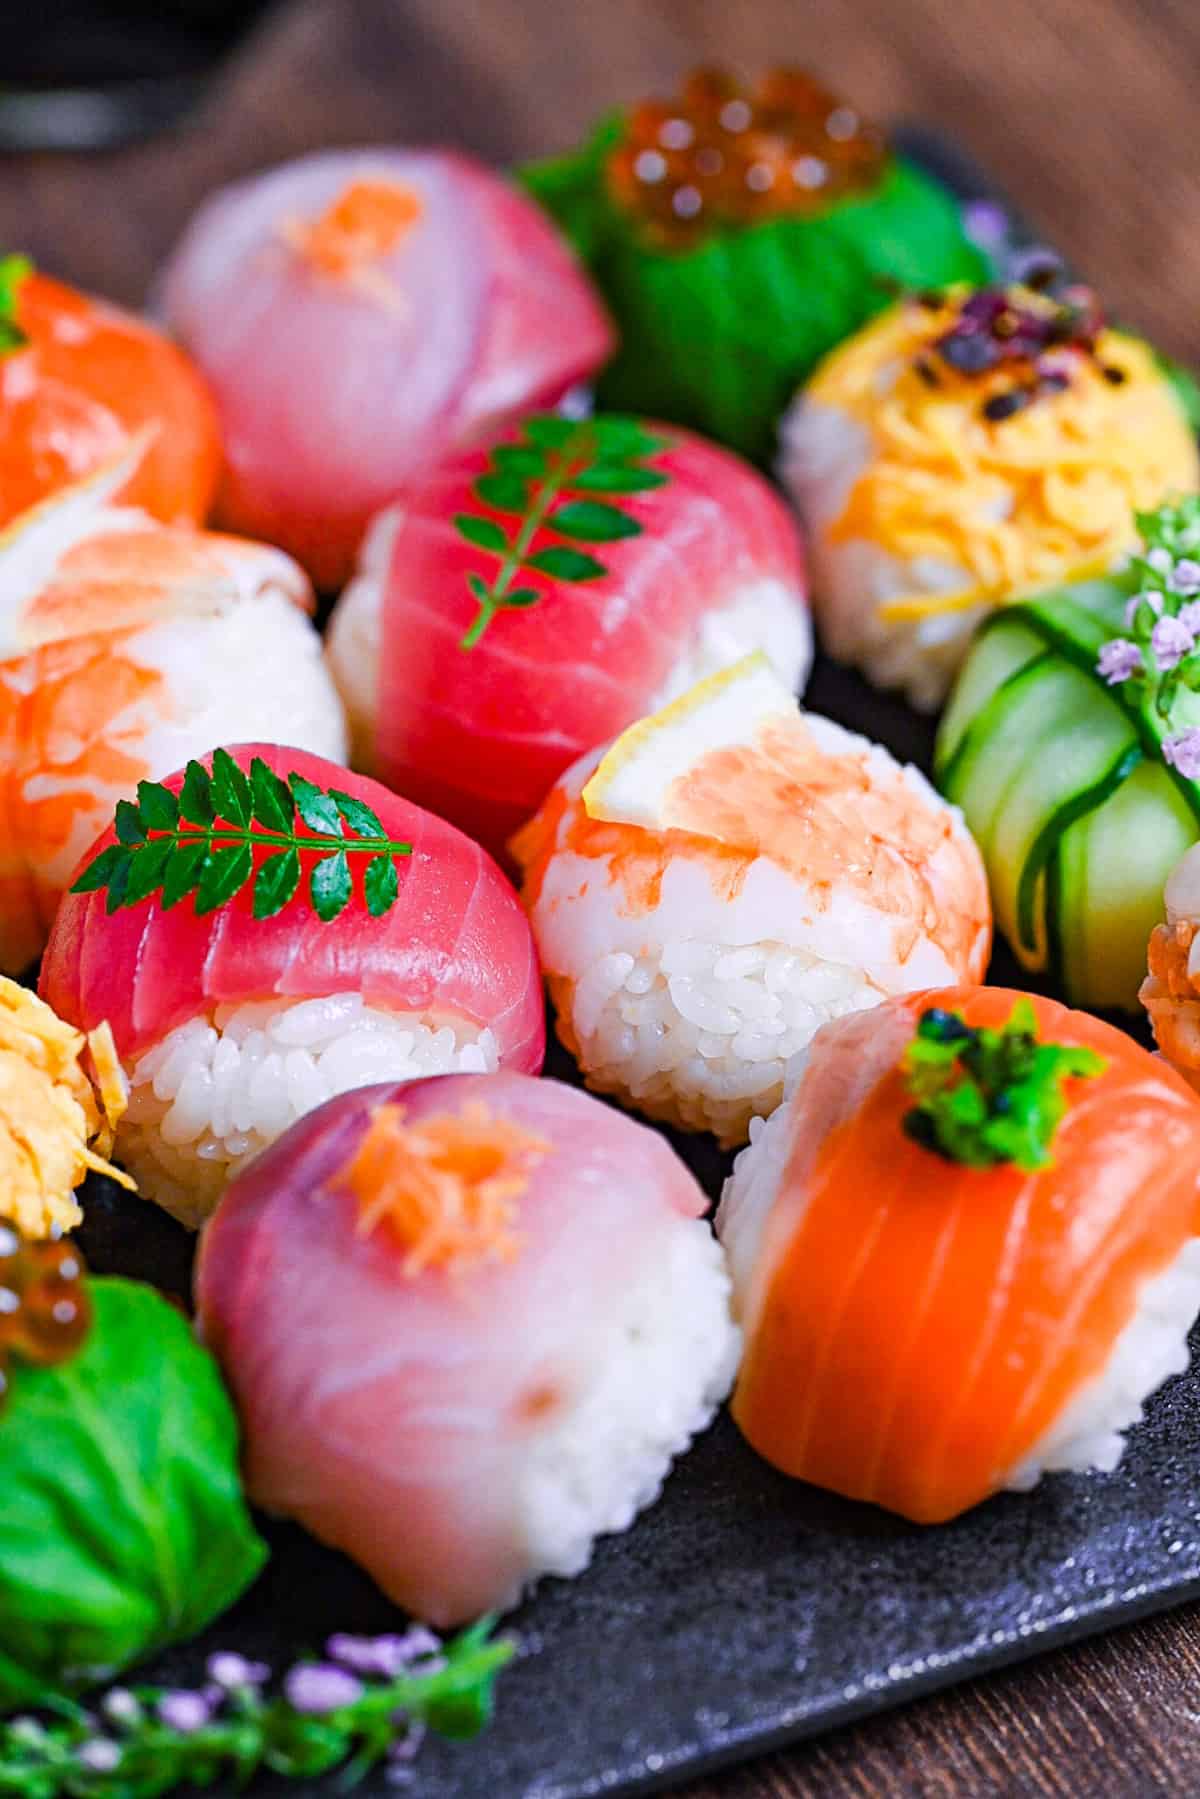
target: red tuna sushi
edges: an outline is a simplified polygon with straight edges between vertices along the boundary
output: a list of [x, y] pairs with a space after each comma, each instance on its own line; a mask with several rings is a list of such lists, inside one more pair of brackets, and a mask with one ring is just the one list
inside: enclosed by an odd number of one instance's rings
[[[338, 1092], [387, 1078], [411, 1078], [449, 1071], [540, 1070], [544, 1047], [544, 1022], [535, 952], [517, 897], [489, 856], [452, 826], [380, 787], [312, 754], [252, 744], [216, 754], [224, 769], [205, 802], [200, 763], [162, 783], [185, 817], [174, 829], [191, 835], [187, 819], [207, 811], [219, 838], [251, 837], [242, 884], [222, 903], [198, 913], [205, 892], [176, 901], [159, 887], [135, 903], [113, 905], [113, 888], [70, 893], [62, 902], [42, 964], [40, 992], [65, 1020], [86, 1031], [107, 1018], [131, 1088], [116, 1152], [145, 1193], [191, 1225], [206, 1217], [233, 1172], [301, 1115]], [[299, 836], [301, 876], [290, 898], [270, 917], [255, 916], [262, 867], [285, 827]], [[337, 843], [344, 843], [350, 893], [334, 918], [319, 916], [312, 871]], [[354, 840], [377, 825], [390, 845], [412, 846], [392, 856], [387, 891], [370, 902]], [[126, 843], [146, 826], [151, 851], [170, 821], [142, 788], [141, 826], [119, 816]], [[265, 786], [298, 814], [271, 834], [259, 826], [258, 796]], [[249, 826], [237, 824], [236, 779], [232, 766], [249, 774], [257, 808]], [[110, 829], [85, 864], [89, 868], [118, 841]], [[326, 814], [336, 836], [333, 844], [309, 825]]]
[[578, 757], [742, 655], [761, 648], [792, 691], [808, 674], [812, 642], [800, 541], [789, 511], [765, 480], [733, 454], [685, 431], [614, 415], [574, 421], [541, 415], [434, 473], [377, 521], [367, 539], [361, 569], [335, 610], [330, 637], [331, 666], [350, 715], [357, 763], [458, 824], [495, 851], [537, 809], [560, 774]]

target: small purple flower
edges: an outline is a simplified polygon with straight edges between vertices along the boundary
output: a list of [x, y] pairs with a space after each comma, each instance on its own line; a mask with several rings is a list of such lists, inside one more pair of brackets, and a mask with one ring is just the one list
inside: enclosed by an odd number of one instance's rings
[[1053, 250], [1045, 246], [1033, 245], [1015, 251], [1010, 260], [1008, 273], [1011, 280], [1018, 283], [1028, 284], [1032, 281], [1035, 285], [1048, 280], [1058, 280], [1064, 273], [1064, 265], [1061, 257]]
[[77, 1751], [77, 1760], [87, 1771], [104, 1774], [115, 1771], [121, 1763], [122, 1753], [118, 1744], [108, 1739], [96, 1738], [83, 1743]]
[[1137, 645], [1127, 639], [1117, 638], [1107, 642], [1101, 647], [1096, 667], [1098, 672], [1111, 687], [1129, 679], [1143, 668], [1142, 654]]
[[1159, 546], [1149, 550], [1145, 559], [1148, 565], [1157, 573], [1165, 577], [1170, 577], [1174, 564], [1171, 553], [1163, 547]]
[[[390, 1784], [398, 1786], [410, 1784], [414, 1778], [413, 1763], [422, 1746], [426, 1732], [424, 1724], [418, 1721], [408, 1721], [406, 1727], [389, 1750], [385, 1777]], [[407, 1723], [401, 1715], [393, 1721], [399, 1726]]]
[[211, 1721], [212, 1709], [210, 1702], [199, 1692], [184, 1690], [174, 1690], [163, 1694], [158, 1700], [156, 1710], [160, 1721], [180, 1734], [187, 1735], [202, 1729]]
[[111, 1723], [128, 1727], [136, 1726], [141, 1721], [143, 1714], [142, 1706], [134, 1694], [123, 1688], [114, 1688], [107, 1693], [101, 1703], [100, 1709], [107, 1720]]
[[1131, 628], [1142, 604], [1148, 605], [1156, 617], [1160, 616], [1163, 608], [1163, 596], [1154, 590], [1143, 590], [1133, 595], [1126, 604], [1124, 615], [1124, 622], [1127, 629]]
[[1177, 615], [1181, 624], [1196, 637], [1200, 637], [1200, 600], [1191, 600], [1184, 604]]
[[415, 1625], [402, 1635], [383, 1635], [374, 1638], [358, 1637], [342, 1633], [331, 1636], [326, 1645], [326, 1652], [330, 1659], [363, 1675], [395, 1679], [416, 1663], [439, 1655], [442, 1647], [440, 1639], [424, 1626]]
[[1200, 729], [1193, 728], [1179, 734], [1166, 738], [1162, 746], [1164, 759], [1187, 779], [1200, 780]]
[[1174, 564], [1171, 582], [1174, 591], [1182, 595], [1192, 595], [1200, 593], [1200, 562], [1190, 558], [1182, 558]]
[[228, 1693], [243, 1688], [259, 1686], [270, 1678], [271, 1669], [266, 1663], [251, 1661], [239, 1654], [231, 1652], [223, 1652], [210, 1655], [206, 1664], [206, 1671], [211, 1681], [219, 1688]]
[[1007, 215], [1002, 207], [991, 201], [971, 201], [964, 206], [962, 212], [963, 227], [968, 237], [977, 244], [984, 247], [997, 247], [1003, 245], [1008, 235], [1009, 223]]
[[1180, 617], [1167, 615], [1159, 618], [1153, 629], [1150, 642], [1159, 669], [1165, 671], [1175, 668], [1195, 647], [1195, 637]]
[[342, 1669], [330, 1664], [300, 1664], [289, 1673], [284, 1684], [285, 1695], [290, 1705], [298, 1712], [313, 1715], [321, 1715], [355, 1704], [364, 1692], [362, 1682]]

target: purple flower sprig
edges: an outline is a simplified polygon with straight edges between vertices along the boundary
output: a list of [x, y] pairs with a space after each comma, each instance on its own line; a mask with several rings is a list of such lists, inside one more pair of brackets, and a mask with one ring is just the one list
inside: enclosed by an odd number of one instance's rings
[[492, 1620], [487, 1618], [446, 1645], [422, 1627], [382, 1638], [331, 1637], [324, 1660], [297, 1663], [274, 1684], [270, 1667], [229, 1651], [209, 1656], [203, 1682], [194, 1689], [112, 1688], [90, 1713], [70, 1707], [0, 1722], [0, 1795], [37, 1799], [154, 1799], [186, 1784], [234, 1789], [263, 1769], [288, 1777], [314, 1777], [339, 1768], [344, 1789], [382, 1762], [400, 1785], [411, 1780], [411, 1762], [427, 1729], [453, 1739], [475, 1736], [491, 1715], [495, 1677], [516, 1651], [512, 1640], [491, 1638]]
[[[1110, 687], [1131, 683], [1144, 689], [1160, 718], [1168, 721], [1181, 691], [1200, 692], [1200, 497], [1192, 496], [1136, 516], [1143, 543], [1142, 551], [1131, 558], [1130, 568], [1135, 587], [1124, 611], [1124, 634], [1108, 640], [1100, 649], [1095, 669]], [[1184, 733], [1165, 739], [1162, 753], [1182, 774], [1198, 760], [1188, 746], [1181, 748], [1182, 761], [1175, 757], [1173, 748], [1196, 733]]]

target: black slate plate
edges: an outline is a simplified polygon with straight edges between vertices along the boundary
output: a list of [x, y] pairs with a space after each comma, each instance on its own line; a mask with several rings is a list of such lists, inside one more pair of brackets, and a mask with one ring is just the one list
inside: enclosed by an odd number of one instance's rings
[[[500, 1679], [496, 1720], [486, 1736], [471, 1745], [426, 1744], [413, 1778], [422, 1799], [568, 1799], [644, 1792], [841, 1723], [1200, 1593], [1200, 1373], [1173, 1380], [1152, 1402], [1119, 1470], [1109, 1477], [1056, 1477], [1029, 1496], [1002, 1496], [946, 1527], [923, 1529], [788, 1481], [757, 1459], [724, 1417], [675, 1470], [660, 1502], [624, 1536], [600, 1543], [590, 1570], [573, 1583], [549, 1582], [510, 1622], [522, 1641], [522, 1657]], [[253, 1591], [204, 1638], [162, 1658], [146, 1676], [182, 1684], [199, 1677], [206, 1652], [232, 1646], [278, 1665], [319, 1646], [333, 1630], [373, 1632], [395, 1627], [395, 1613], [356, 1568], [292, 1528], [266, 1525], [275, 1555]], [[96, 1180], [83, 1237], [93, 1268], [136, 1275], [182, 1295], [187, 1289], [191, 1242], [165, 1215]], [[819, 661], [806, 701], [928, 768], [933, 727], [845, 671]], [[925, 132], [902, 133], [903, 145], [966, 198], [993, 198], [986, 184], [952, 147]], [[729, 1164], [708, 1140], [677, 1138], [676, 1144], [714, 1198]], [[333, 1779], [286, 1783], [266, 1778], [253, 1793], [320, 1797], [336, 1791]], [[1003, 952], [993, 964], [992, 979], [1026, 985]], [[357, 1790], [373, 1799], [395, 1791], [380, 1771]], [[573, 1079], [569, 1059], [555, 1049], [547, 1072]]]

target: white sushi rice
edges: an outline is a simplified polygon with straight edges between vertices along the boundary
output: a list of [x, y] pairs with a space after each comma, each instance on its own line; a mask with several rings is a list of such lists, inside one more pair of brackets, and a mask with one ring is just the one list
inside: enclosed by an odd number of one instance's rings
[[1189, 1361], [1188, 1334], [1200, 1311], [1200, 1239], [1191, 1239], [1165, 1270], [1141, 1284], [1134, 1315], [1117, 1337], [1105, 1368], [1074, 1395], [1027, 1458], [1009, 1473], [1004, 1484], [1011, 1490], [1027, 1491], [1046, 1473], [1061, 1471], [1112, 1471], [1119, 1463], [1125, 1447], [1124, 1432], [1143, 1418], [1145, 1400], [1171, 1376], [1185, 1371]]
[[[812, 565], [813, 594], [823, 639], [832, 656], [861, 667], [875, 686], [902, 689], [917, 710], [933, 711], [942, 703], [978, 624], [990, 608], [983, 606], [906, 620], [881, 618], [879, 608], [884, 602], [901, 597], [959, 591], [973, 584], [969, 570], [935, 557], [900, 558], [863, 539], [831, 543], [828, 531], [843, 513], [853, 487], [872, 459], [871, 438], [862, 424], [838, 408], [815, 403], [801, 396], [792, 404], [781, 425], [779, 475], [806, 525]], [[881, 371], [880, 388], [886, 387], [888, 371]]]
[[377, 1082], [412, 1079], [450, 1072], [491, 1073], [499, 1066], [495, 1035], [460, 1020], [453, 1022], [372, 1008], [355, 992], [287, 1002], [274, 999], [224, 1006], [180, 1026], [135, 1060], [129, 1071], [129, 1107], [119, 1129], [117, 1156], [136, 1180], [142, 1196], [156, 1201], [188, 1226], [197, 1228], [210, 1214], [233, 1175], [300, 1117], [339, 1093]]
[[[1028, 1456], [996, 1482], [1010, 1491], [1028, 1491], [1051, 1472], [1110, 1472], [1118, 1466], [1125, 1447], [1124, 1432], [1142, 1419], [1145, 1401], [1169, 1378], [1184, 1371], [1189, 1362], [1188, 1335], [1200, 1311], [1200, 1239], [1190, 1239], [1165, 1270], [1142, 1283], [1135, 1312], [1115, 1341], [1105, 1367], [1069, 1400]], [[761, 1258], [765, 1233], [792, 1149], [792, 1107], [783, 1105], [769, 1120], [752, 1120], [750, 1145], [739, 1154], [724, 1188], [716, 1220], [717, 1232], [726, 1252], [738, 1301], [734, 1311], [745, 1328], [752, 1329], [766, 1282]], [[788, 1217], [788, 1228], [794, 1231], [803, 1216], [803, 1199]]]
[[779, 1105], [790, 1065], [822, 1023], [846, 1013], [874, 1006], [884, 995], [850, 964], [826, 961], [787, 944], [769, 940], [737, 945], [688, 937], [679, 942], [660, 943], [638, 955], [622, 949], [593, 961], [576, 986], [571, 1017], [590, 1088], [627, 1098], [648, 1117], [713, 1132], [726, 1143], [739, 1141], [753, 1117], [769, 1115]]
[[323, 660], [321, 640], [309, 617], [278, 588], [268, 588], [219, 613], [194, 617], [180, 615], [135, 634], [126, 651], [135, 661], [164, 673], [170, 690], [170, 711], [156, 722], [147, 739], [145, 753], [156, 775], [171, 771], [218, 746], [253, 740], [302, 748], [342, 764], [347, 759], [348, 741], [342, 706]]
[[[811, 667], [814, 638], [809, 614], [789, 585], [772, 577], [742, 582], [726, 605], [707, 611], [647, 709], [652, 711], [688, 690], [697, 681], [761, 648], [780, 677], [794, 693], [802, 691]], [[379, 514], [369, 527], [360, 550], [358, 572], [340, 597], [326, 633], [327, 662], [349, 719], [353, 765], [369, 773], [374, 763], [383, 591], [402, 510], [397, 505]]]
[[597, 1536], [626, 1530], [639, 1512], [657, 1499], [673, 1459], [707, 1426], [731, 1387], [740, 1355], [741, 1337], [730, 1316], [730, 1284], [722, 1252], [704, 1220], [674, 1220], [657, 1254], [644, 1253], [644, 1273], [628, 1287], [586, 1360], [594, 1375], [589, 1389], [564, 1411], [562, 1423], [530, 1445], [516, 1506], [534, 1575], [575, 1576], [587, 1566]]
[[[732, 896], [719, 889], [702, 859], [680, 855], [667, 861], [656, 903], [646, 908], [628, 906], [608, 858], [583, 856], [564, 846], [553, 855], [530, 915], [540, 956], [589, 1088], [622, 1097], [651, 1119], [714, 1132], [726, 1146], [745, 1140], [750, 1119], [775, 1110], [794, 1062], [822, 1023], [873, 1006], [889, 994], [955, 984], [967, 977], [929, 935], [932, 920], [802, 880], [763, 854], [755, 858]], [[901, 771], [886, 751], [816, 715], [805, 715], [814, 736], [829, 753], [863, 752], [882, 778]], [[953, 821], [949, 845], [955, 859], [971, 844], [959, 813], [938, 796], [918, 770], [906, 767], [901, 778], [914, 796]], [[988, 935], [985, 881], [978, 871], [979, 932], [974, 961], [980, 964]], [[564, 783], [573, 799], [603, 751], [576, 763]], [[944, 863], [934, 886], [950, 878]]]

